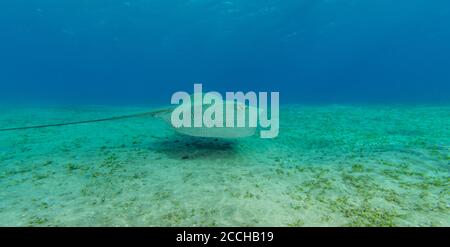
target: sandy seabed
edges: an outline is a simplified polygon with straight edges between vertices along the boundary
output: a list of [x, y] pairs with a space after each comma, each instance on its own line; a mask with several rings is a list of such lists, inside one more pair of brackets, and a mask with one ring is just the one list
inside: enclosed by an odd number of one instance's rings
[[[391, 106], [387, 105], [347, 106], [317, 106], [285, 105], [280, 108], [280, 136], [275, 139], [262, 139], [255, 137], [231, 140], [194, 138], [180, 135], [158, 118], [140, 118], [74, 126], [0, 133], [0, 226], [450, 226], [450, 106]], [[147, 111], [149, 108], [129, 107], [76, 107], [12, 108], [2, 107], [0, 111], [0, 128], [88, 119]]]

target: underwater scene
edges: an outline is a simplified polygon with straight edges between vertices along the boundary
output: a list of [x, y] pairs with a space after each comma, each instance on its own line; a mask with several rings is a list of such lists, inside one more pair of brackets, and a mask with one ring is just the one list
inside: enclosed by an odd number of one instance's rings
[[[442, 0], [381, 0], [373, 1], [351, 0], [67, 0], [5, 0], [0, 2], [0, 226], [285, 226], [292, 227], [325, 226], [441, 226], [450, 227], [450, 54], [450, 2]], [[270, 97], [268, 115], [279, 127], [273, 137], [263, 139], [262, 127], [224, 130], [219, 127], [176, 129], [173, 123], [173, 94], [182, 91], [191, 94], [196, 83], [202, 83], [204, 92], [279, 92], [279, 104]], [[244, 102], [243, 109], [252, 108]]]

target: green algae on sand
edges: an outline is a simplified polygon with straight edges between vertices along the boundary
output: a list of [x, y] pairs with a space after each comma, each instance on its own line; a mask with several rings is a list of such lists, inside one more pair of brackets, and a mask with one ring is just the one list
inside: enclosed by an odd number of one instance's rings
[[[180, 135], [161, 120], [149, 118], [135, 119], [53, 129], [29, 130], [0, 134], [0, 226], [278, 226], [450, 226], [450, 106], [311, 106], [285, 105], [280, 108], [280, 135], [277, 139], [263, 140], [256, 136], [237, 140], [189, 137]], [[29, 125], [67, 120], [86, 119], [146, 110], [141, 108], [104, 107], [100, 108], [49, 108], [10, 110], [0, 115], [0, 126]]]

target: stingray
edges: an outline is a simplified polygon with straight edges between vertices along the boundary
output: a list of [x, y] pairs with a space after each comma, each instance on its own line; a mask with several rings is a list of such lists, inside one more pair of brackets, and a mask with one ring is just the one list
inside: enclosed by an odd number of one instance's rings
[[[205, 127], [186, 127], [174, 128], [177, 132], [186, 135], [198, 137], [204, 137], [227, 138], [234, 138], [249, 137], [255, 135], [258, 127], [251, 127], [250, 122], [250, 117], [246, 117], [245, 120], [244, 127]], [[226, 116], [226, 109], [231, 106], [236, 108], [234, 109], [240, 109], [245, 111], [246, 115], [251, 111], [249, 110], [255, 110], [258, 114], [258, 110], [256, 107], [250, 106], [240, 102], [236, 102], [234, 101], [224, 101], [220, 103], [216, 103], [222, 108], [223, 115], [222, 117], [225, 122]], [[174, 108], [164, 111], [160, 111], [154, 114], [155, 117], [159, 117], [171, 126], [172, 126], [171, 118], [172, 112]], [[203, 113], [211, 104], [206, 104], [200, 103], [202, 105]], [[234, 126], [236, 126], [237, 122], [237, 115], [236, 110], [234, 113]], [[194, 107], [198, 105], [199, 103], [194, 103], [191, 107], [191, 113], [195, 112], [194, 111]], [[205, 126], [209, 120], [204, 120]], [[193, 95], [191, 95], [191, 102], [193, 102]], [[192, 115], [192, 119], [194, 118]]]
[[[16, 127], [0, 129], [0, 132], [13, 131], [58, 127], [73, 125], [87, 124], [94, 123], [120, 120], [133, 118], [146, 117], [151, 117], [163, 119], [168, 124], [176, 131], [181, 134], [190, 136], [199, 137], [226, 138], [239, 138], [252, 136], [257, 132], [257, 127], [250, 127], [248, 117], [246, 118], [245, 127], [187, 127], [173, 128], [171, 121], [171, 117], [173, 110], [177, 107], [166, 107], [168, 108], [159, 109], [147, 112], [129, 115], [116, 116], [107, 118], [77, 121], [42, 125], [30, 126]], [[236, 107], [244, 107], [246, 112], [255, 107], [252, 107], [240, 102], [230, 101], [225, 101], [220, 104], [224, 113], [226, 108], [230, 104], [236, 105]], [[204, 109], [210, 106], [209, 104], [202, 104]], [[195, 103], [191, 106], [194, 107]]]

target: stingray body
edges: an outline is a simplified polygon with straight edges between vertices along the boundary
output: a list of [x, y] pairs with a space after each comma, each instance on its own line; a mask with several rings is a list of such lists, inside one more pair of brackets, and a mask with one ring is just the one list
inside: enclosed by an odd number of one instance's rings
[[[143, 117], [154, 117], [162, 119], [179, 133], [185, 135], [210, 138], [239, 138], [252, 136], [256, 133], [257, 129], [256, 127], [250, 127], [248, 118], [246, 118], [245, 127], [186, 127], [174, 128], [171, 122], [171, 116], [175, 107], [169, 107], [171, 108], [160, 109], [148, 112], [130, 115], [121, 116], [99, 119], [78, 121], [34, 126], [16, 127], [0, 129], [0, 132], [45, 128], [66, 126], [73, 125], [95, 123], [99, 122], [114, 121], [132, 118]], [[230, 104], [236, 105], [237, 108], [244, 108], [247, 113], [252, 108], [256, 110], [258, 109], [238, 102], [230, 101], [225, 101], [220, 103], [224, 113], [226, 108]], [[203, 105], [203, 109], [209, 107], [209, 105]]]
[[[235, 127], [225, 127], [225, 123], [223, 127], [181, 127], [177, 128], [173, 127], [171, 120], [171, 116], [174, 108], [154, 115], [157, 117], [159, 117], [174, 128], [174, 130], [181, 134], [198, 137], [230, 138], [236, 138], [249, 137], [255, 135], [258, 127], [251, 127], [249, 123], [250, 123], [249, 118], [245, 118], [245, 123], [244, 127], [236, 127], [236, 115], [235, 118]], [[231, 106], [237, 109], [245, 110], [246, 114], [252, 109], [257, 111], [257, 108], [251, 107], [239, 102], [229, 101], [225, 101], [219, 104], [219, 105], [224, 113], [223, 119], [225, 119], [226, 111], [227, 107]], [[202, 105], [203, 113], [208, 106], [210, 105]], [[194, 104], [191, 112], [193, 112]], [[204, 126], [208, 123], [204, 122]]]

